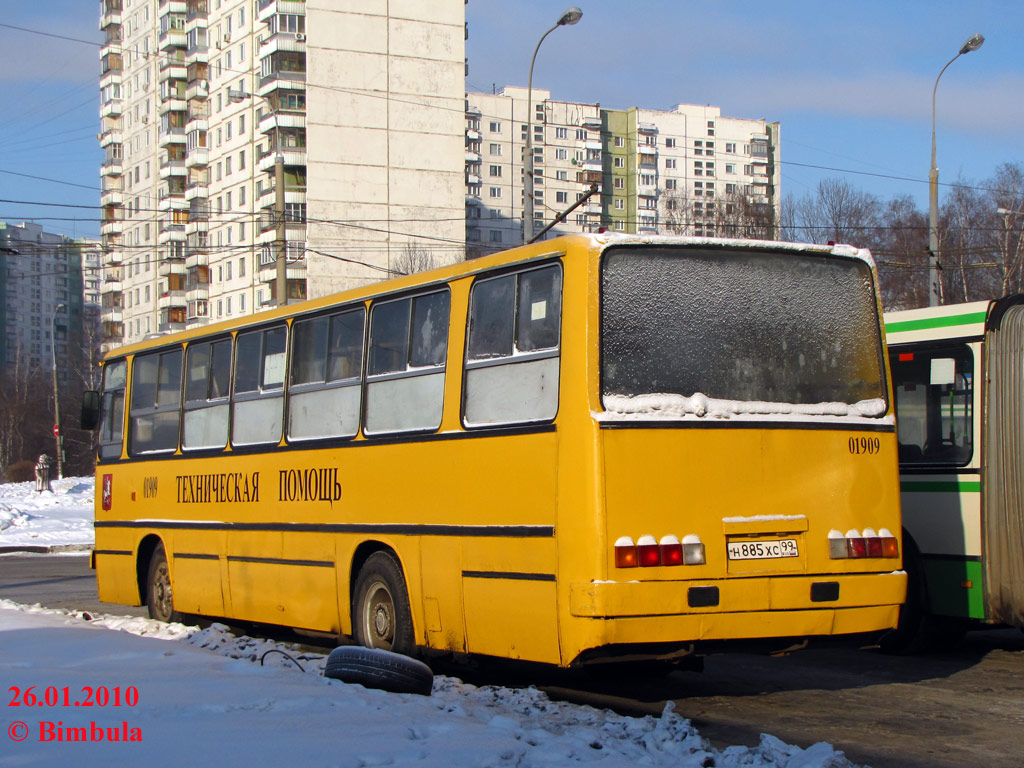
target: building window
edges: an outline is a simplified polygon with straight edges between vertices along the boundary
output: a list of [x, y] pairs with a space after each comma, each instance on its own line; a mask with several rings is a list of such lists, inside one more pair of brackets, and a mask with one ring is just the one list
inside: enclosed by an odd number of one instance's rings
[[621, 177], [616, 177], [614, 180], [614, 189], [624, 189], [624, 179]]
[[676, 169], [677, 165], [677, 160], [669, 157], [666, 161], [666, 169]]
[[556, 203], [563, 203], [563, 204], [568, 202], [568, 193], [563, 191], [557, 191], [556, 194]]
[[498, 243], [502, 242], [502, 230], [489, 230], [489, 234], [490, 242]]
[[565, 127], [557, 127], [555, 130], [555, 135], [557, 139], [568, 139], [568, 129]]
[[673, 190], [677, 189], [677, 179], [667, 179], [665, 182], [665, 186], [666, 190]]
[[616, 198], [614, 201], [614, 208], [617, 210], [624, 210], [624, 200], [621, 198]]
[[625, 166], [625, 158], [621, 157], [613, 157], [613, 164], [615, 168], [621, 168]]
[[500, 121], [490, 121], [489, 128], [490, 132], [495, 133], [501, 133], [502, 125]]
[[666, 137], [665, 144], [666, 148], [676, 148], [676, 139], [674, 138]]
[[502, 177], [502, 167], [499, 165], [490, 165], [489, 168], [489, 175], [492, 177]]
[[727, 153], [734, 154], [736, 153], [736, 143], [726, 143], [725, 150]]
[[567, 149], [555, 149], [555, 156], [556, 160], [567, 160]]
[[625, 143], [624, 141], [624, 137], [620, 136], [614, 136], [614, 147], [624, 147]]
[[499, 187], [489, 187], [489, 196], [492, 198], [502, 198], [502, 189]]
[[728, 163], [725, 166], [725, 170], [727, 174], [736, 174], [736, 165]]

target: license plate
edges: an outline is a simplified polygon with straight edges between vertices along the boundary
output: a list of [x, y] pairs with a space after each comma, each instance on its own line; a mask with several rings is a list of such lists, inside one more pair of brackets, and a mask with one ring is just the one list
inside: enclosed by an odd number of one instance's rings
[[728, 559], [733, 560], [768, 559], [795, 557], [799, 555], [797, 542], [796, 538], [775, 540], [731, 542], [727, 546]]

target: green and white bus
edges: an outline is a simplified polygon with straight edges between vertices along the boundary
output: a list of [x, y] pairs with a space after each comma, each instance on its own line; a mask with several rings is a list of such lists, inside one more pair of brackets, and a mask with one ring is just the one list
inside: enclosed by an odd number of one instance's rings
[[995, 300], [886, 313], [885, 322], [897, 418], [904, 535], [904, 566], [909, 575], [907, 603], [902, 610], [899, 629], [889, 637], [895, 651], [916, 644], [936, 630], [962, 630], [974, 624], [1006, 624], [1024, 628], [1024, 294]]

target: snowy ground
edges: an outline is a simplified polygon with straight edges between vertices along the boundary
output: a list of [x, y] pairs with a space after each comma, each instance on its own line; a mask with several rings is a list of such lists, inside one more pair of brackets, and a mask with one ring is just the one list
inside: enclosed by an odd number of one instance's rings
[[[617, 766], [649, 765], [682, 768], [848, 768], [852, 764], [825, 742], [803, 750], [764, 734], [758, 747], [711, 748], [690, 724], [667, 707], [660, 717], [633, 718], [576, 704], [553, 702], [535, 688], [474, 687], [452, 677], [435, 676], [432, 696], [384, 693], [322, 677], [325, 656], [300, 653], [288, 644], [234, 636], [218, 623], [204, 629], [143, 619], [30, 607], [0, 599], [0, 686], [6, 698], [5, 716], [0, 723], [0, 766], [56, 765], [97, 766], [126, 762], [160, 766], [192, 761], [203, 764], [366, 766], [560, 766], [577, 763]], [[8, 544], [89, 545], [92, 541], [92, 479], [76, 478], [56, 483], [53, 494], [35, 494], [33, 484], [0, 485], [0, 551]], [[305, 671], [280, 653], [265, 654], [272, 649], [292, 654]]]

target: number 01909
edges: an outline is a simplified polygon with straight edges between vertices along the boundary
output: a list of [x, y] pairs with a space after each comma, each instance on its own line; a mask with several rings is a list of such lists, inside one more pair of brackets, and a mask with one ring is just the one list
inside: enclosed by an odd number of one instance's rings
[[851, 437], [849, 440], [849, 452], [854, 455], [873, 455], [880, 452], [880, 439], [877, 437]]

